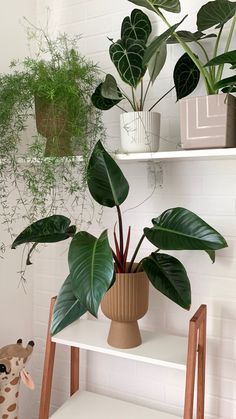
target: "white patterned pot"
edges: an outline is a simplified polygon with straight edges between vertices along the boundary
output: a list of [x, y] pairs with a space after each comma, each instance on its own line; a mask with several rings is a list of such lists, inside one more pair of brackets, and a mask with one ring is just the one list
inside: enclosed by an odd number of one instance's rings
[[160, 114], [155, 112], [146, 112], [129, 112], [121, 114], [120, 118], [121, 136], [121, 148], [123, 152], [127, 153], [150, 152], [154, 152], [158, 151], [159, 147], [160, 135]]
[[236, 98], [232, 95], [222, 94], [199, 97], [191, 97], [180, 100], [180, 116], [181, 138], [181, 144], [184, 149], [224, 148], [229, 147], [236, 147]]

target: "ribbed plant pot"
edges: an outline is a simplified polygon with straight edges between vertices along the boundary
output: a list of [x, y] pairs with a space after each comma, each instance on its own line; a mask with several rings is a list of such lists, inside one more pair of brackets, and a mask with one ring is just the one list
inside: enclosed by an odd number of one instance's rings
[[159, 113], [153, 112], [146, 112], [129, 112], [121, 114], [120, 118], [121, 140], [121, 151], [128, 153], [153, 152], [157, 152], [159, 148], [160, 136], [160, 123], [161, 117]]
[[139, 346], [142, 342], [138, 324], [138, 320], [144, 316], [148, 309], [149, 293], [149, 280], [144, 272], [139, 272], [137, 273], [126, 273], [116, 274], [116, 280], [114, 284], [102, 299], [101, 308], [106, 317], [112, 320], [107, 341], [113, 347], [125, 349]]
[[45, 154], [46, 157], [50, 157], [54, 156], [58, 157], [69, 156], [73, 155], [71, 144], [71, 136], [66, 119], [62, 110], [60, 110], [59, 106], [53, 102], [49, 102], [46, 100], [39, 98], [35, 98], [35, 106], [36, 126], [38, 133], [47, 139], [46, 143]]
[[216, 95], [186, 98], [180, 100], [180, 116], [181, 140], [182, 148], [187, 149], [223, 148], [232, 147], [236, 147], [236, 99], [233, 95], [220, 94]]

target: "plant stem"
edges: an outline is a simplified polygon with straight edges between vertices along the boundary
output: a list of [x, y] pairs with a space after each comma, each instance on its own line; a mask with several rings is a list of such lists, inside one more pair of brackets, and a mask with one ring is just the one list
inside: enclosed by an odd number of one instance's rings
[[126, 113], [127, 113], [127, 110], [126, 110], [122, 107], [118, 105], [114, 105], [117, 107]]
[[143, 111], [143, 97], [144, 91], [143, 78], [141, 81], [141, 90], [140, 105], [140, 111]]
[[164, 97], [165, 97], [176, 87], [174, 86], [166, 92], [161, 98], [159, 98], [149, 110], [149, 113]]
[[[221, 26], [219, 33], [218, 33], [214, 49], [213, 54], [213, 58], [215, 58], [217, 56], [219, 44], [221, 36], [223, 30], [223, 26]], [[213, 70], [214, 78], [214, 82], [218, 81], [216, 79], [216, 69], [214, 65]], [[218, 68], [217, 75], [219, 71], [219, 66]]]
[[[232, 39], [236, 23], [236, 13], [235, 13], [231, 26], [230, 30], [226, 44], [224, 52], [228, 52]], [[219, 66], [217, 74], [217, 81], [219, 81], [221, 80], [224, 68], [224, 65], [220, 65], [222, 66]]]
[[128, 269], [128, 273], [130, 273], [132, 270], [133, 264], [137, 255], [138, 252], [145, 237], [145, 235], [143, 234], [135, 250], [130, 262]]
[[136, 104], [136, 102], [134, 89], [132, 86], [131, 91], [132, 89], [132, 95], [133, 105], [133, 109], [136, 111], [138, 111]]
[[120, 246], [120, 258], [122, 267], [123, 267], [124, 261], [124, 249], [123, 232], [123, 228], [122, 217], [121, 213], [120, 208], [119, 206], [116, 206], [118, 215], [119, 228]]
[[122, 267], [117, 257], [116, 256], [115, 252], [112, 250], [112, 254], [115, 262], [119, 271], [122, 272]]
[[144, 107], [144, 106], [147, 96], [149, 89], [151, 85], [151, 78], [150, 78], [146, 91], [144, 96], [143, 103], [143, 109]]

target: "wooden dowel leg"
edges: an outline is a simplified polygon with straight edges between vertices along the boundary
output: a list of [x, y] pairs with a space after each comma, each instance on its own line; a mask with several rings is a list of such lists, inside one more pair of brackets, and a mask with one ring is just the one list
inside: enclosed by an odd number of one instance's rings
[[196, 323], [190, 322], [189, 332], [188, 355], [187, 362], [186, 379], [185, 398], [184, 415], [184, 419], [192, 419], [193, 417], [194, 392], [195, 380], [196, 361], [197, 341], [197, 332]]
[[198, 372], [197, 393], [197, 419], [204, 419], [204, 413], [205, 391], [205, 375], [206, 353], [206, 317], [199, 328], [199, 334], [198, 355]]
[[70, 393], [71, 397], [75, 392], [79, 390], [79, 374], [80, 356], [80, 352], [79, 348], [73, 347], [71, 347], [71, 361], [70, 370], [71, 370]]
[[56, 301], [56, 297], [52, 297], [51, 301], [49, 318], [45, 354], [44, 365], [41, 395], [40, 404], [39, 419], [48, 419], [49, 415], [51, 392], [52, 384], [53, 372], [55, 353], [56, 345], [51, 339], [50, 329], [51, 321], [53, 310], [54, 305]]

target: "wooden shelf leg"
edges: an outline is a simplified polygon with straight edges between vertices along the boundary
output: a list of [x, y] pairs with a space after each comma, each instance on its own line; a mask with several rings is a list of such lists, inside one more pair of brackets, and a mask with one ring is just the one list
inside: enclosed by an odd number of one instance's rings
[[48, 419], [49, 415], [50, 402], [52, 385], [53, 372], [55, 353], [56, 345], [51, 339], [50, 329], [51, 321], [54, 305], [56, 301], [56, 296], [51, 299], [48, 327], [46, 345], [44, 364], [41, 395], [40, 404], [39, 419]]
[[204, 419], [204, 415], [205, 393], [205, 376], [206, 354], [206, 317], [205, 317], [199, 328], [199, 334], [198, 355], [198, 372], [197, 393], [197, 419]]
[[204, 409], [205, 387], [205, 371], [206, 349], [206, 314], [207, 310], [205, 305], [202, 305], [190, 321], [189, 329], [188, 348], [187, 363], [185, 396], [184, 415], [184, 419], [193, 419], [194, 399], [196, 364], [198, 358], [197, 385], [197, 419], [204, 419]]
[[71, 373], [70, 390], [70, 395], [72, 396], [75, 392], [79, 390], [79, 376], [80, 356], [80, 352], [79, 348], [73, 347], [71, 347], [71, 362], [70, 369]]

